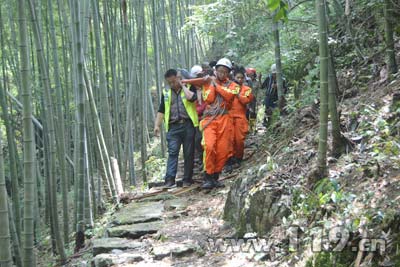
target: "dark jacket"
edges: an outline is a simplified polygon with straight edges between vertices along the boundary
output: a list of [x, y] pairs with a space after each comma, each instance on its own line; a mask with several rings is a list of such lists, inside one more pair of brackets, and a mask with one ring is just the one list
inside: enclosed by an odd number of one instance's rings
[[[273, 77], [272, 74], [269, 74], [262, 84], [261, 88], [266, 90], [265, 100], [264, 101], [264, 105], [266, 105], [266, 107], [276, 107], [276, 106], [278, 99], [278, 92], [277, 87], [273, 89], [273, 85], [277, 83], [276, 78]], [[286, 81], [283, 77], [283, 93], [286, 94], [287, 90]]]

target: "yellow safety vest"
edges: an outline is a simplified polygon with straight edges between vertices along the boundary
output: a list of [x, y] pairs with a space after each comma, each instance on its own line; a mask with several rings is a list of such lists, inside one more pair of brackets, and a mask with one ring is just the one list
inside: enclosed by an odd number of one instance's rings
[[[182, 89], [180, 93], [181, 98], [185, 108], [188, 115], [192, 121], [194, 127], [197, 127], [199, 123], [198, 120], [198, 115], [196, 109], [196, 103], [194, 102], [190, 102], [190, 101], [186, 99], [183, 89]], [[164, 122], [166, 131], [168, 132], [169, 128], [170, 111], [171, 105], [172, 89], [163, 89], [165, 109], [164, 120]], [[186, 86], [190, 87], [190, 84]]]

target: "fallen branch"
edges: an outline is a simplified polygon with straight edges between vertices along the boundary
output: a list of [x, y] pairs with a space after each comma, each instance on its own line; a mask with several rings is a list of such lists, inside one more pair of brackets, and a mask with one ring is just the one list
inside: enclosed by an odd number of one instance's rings
[[[178, 195], [188, 192], [200, 187], [201, 180], [196, 180], [194, 181], [199, 183], [195, 184], [190, 187], [180, 188], [173, 188], [170, 192], [167, 188], [163, 188], [150, 193], [148, 193], [138, 196], [130, 196], [125, 194], [124, 197], [120, 198], [124, 199], [124, 203], [128, 203], [126, 200], [132, 201], [139, 200], [157, 195], [163, 193], [168, 192], [175, 196]], [[225, 177], [221, 177], [221, 181], [230, 179], [239, 175], [236, 173]]]
[[220, 179], [221, 181], [230, 179], [234, 177], [238, 176], [239, 173], [236, 173], [225, 177], [223, 177]]
[[134, 197], [128, 197], [130, 201], [131, 200], [138, 200], [149, 197], [157, 195], [163, 192], [165, 192], [168, 190], [163, 188], [163, 189], [158, 190], [153, 192], [144, 194], [140, 196]]
[[177, 196], [191, 191], [200, 187], [200, 185], [198, 184], [193, 184], [192, 186], [185, 188], [184, 188], [181, 190], [173, 193], [174, 196]]

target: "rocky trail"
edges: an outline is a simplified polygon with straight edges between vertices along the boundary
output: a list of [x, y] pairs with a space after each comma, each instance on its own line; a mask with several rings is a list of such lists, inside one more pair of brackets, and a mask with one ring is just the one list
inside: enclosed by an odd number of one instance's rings
[[[162, 187], [155, 187], [145, 194], [127, 196], [124, 202], [130, 202], [114, 213], [109, 221], [104, 235], [100, 238], [93, 239], [91, 243], [93, 256], [92, 265], [97, 267], [114, 266], [219, 266], [227, 264], [231, 266], [250, 266], [256, 262], [257, 255], [250, 255], [228, 251], [217, 252], [212, 246], [215, 240], [232, 237], [235, 231], [222, 220], [223, 209], [230, 186], [249, 161], [244, 161], [239, 169], [230, 174], [224, 174], [221, 179], [226, 184], [225, 188], [208, 191], [200, 191], [201, 174], [197, 173], [194, 178], [196, 182], [193, 186], [186, 188], [179, 187], [163, 191]], [[255, 151], [257, 136], [252, 136], [247, 140], [248, 146], [245, 153], [245, 159], [251, 158]]]
[[[304, 107], [295, 115], [285, 117], [275, 125], [272, 132], [260, 126], [256, 135], [250, 135], [246, 143], [245, 160], [233, 173], [221, 175], [226, 188], [205, 191], [200, 189], [201, 173], [195, 173], [196, 184], [188, 188], [179, 187], [164, 191], [156, 182], [147, 192], [131, 192], [122, 199], [123, 205], [108, 217], [104, 233], [93, 238], [87, 250], [92, 254], [86, 258], [85, 263], [74, 266], [166, 266], [291, 266], [329, 266], [323, 254], [313, 254], [308, 243], [314, 232], [321, 229], [325, 224], [336, 225], [343, 223], [354, 226], [353, 235], [349, 237], [349, 244], [357, 243], [365, 226], [359, 222], [371, 217], [369, 236], [381, 238], [382, 233], [391, 233], [392, 238], [383, 237], [387, 242], [387, 250], [382, 254], [373, 254], [374, 260], [386, 264], [394, 254], [399, 236], [398, 196], [400, 191], [400, 180], [398, 164], [398, 154], [390, 144], [397, 144], [398, 140], [398, 93], [399, 83], [395, 82], [378, 91], [372, 86], [362, 94], [345, 98], [342, 107], [342, 121], [345, 135], [355, 146], [339, 159], [329, 157], [330, 177], [340, 183], [337, 189], [327, 189], [317, 197], [306, 186], [307, 176], [316, 157], [318, 122], [318, 109], [313, 106]], [[372, 258], [361, 251], [344, 251], [335, 255], [344, 265], [357, 259], [367, 262]], [[303, 229], [297, 237], [299, 242], [295, 251], [290, 248], [290, 225]], [[261, 250], [256, 250], [254, 240], [266, 241]], [[329, 197], [321, 206], [322, 197]], [[376, 216], [384, 213], [382, 221]], [[335, 195], [341, 199], [330, 200]], [[372, 152], [379, 153], [377, 159]], [[178, 172], [178, 180], [183, 174]], [[379, 266], [398, 266], [396, 264]], [[232, 242], [245, 241], [240, 244]]]

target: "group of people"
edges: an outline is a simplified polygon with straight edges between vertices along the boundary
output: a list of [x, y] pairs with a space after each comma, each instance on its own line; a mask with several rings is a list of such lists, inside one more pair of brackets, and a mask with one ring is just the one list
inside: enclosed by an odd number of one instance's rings
[[[225, 167], [228, 171], [239, 166], [243, 159], [245, 138], [249, 131], [253, 131], [255, 127], [257, 102], [256, 97], [262, 88], [266, 88], [266, 109], [275, 105], [274, 99], [276, 92], [276, 78], [274, 74], [274, 66], [270, 67], [273, 73], [261, 84], [261, 75], [257, 75], [256, 70], [252, 68], [246, 68], [235, 66], [226, 57], [208, 64], [196, 65], [191, 68], [190, 72], [183, 70], [169, 69], [164, 76], [168, 88], [164, 88], [155, 123], [154, 132], [155, 136], [159, 136], [162, 120], [167, 133], [166, 138], [168, 146], [168, 153], [167, 168], [165, 178], [165, 187], [170, 188], [175, 186], [175, 178], [177, 173], [179, 152], [183, 145], [184, 165], [184, 173], [182, 183], [184, 188], [194, 184], [192, 179], [196, 152], [199, 157], [198, 161], [204, 171], [204, 181], [202, 185], [202, 189], [210, 189], [224, 186], [219, 180], [220, 174]], [[267, 113], [264, 120], [268, 120]]]

